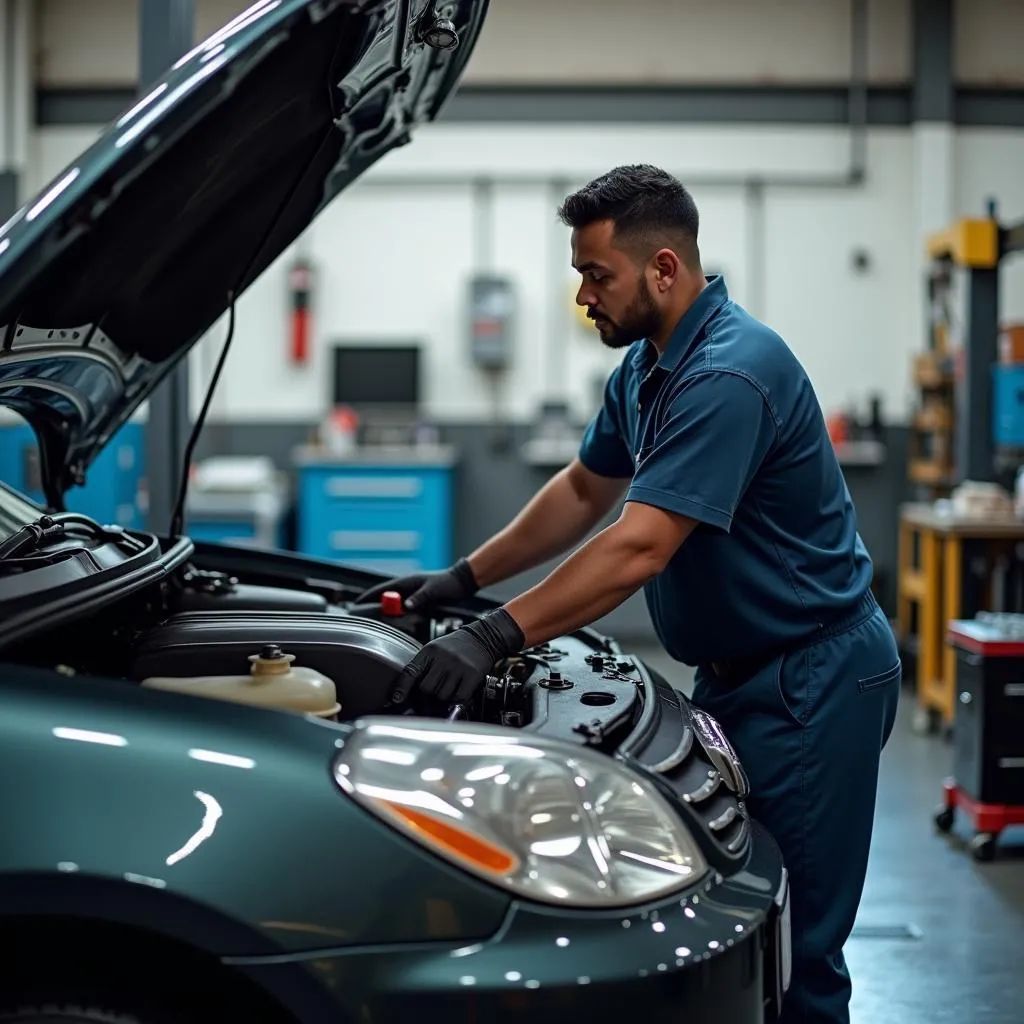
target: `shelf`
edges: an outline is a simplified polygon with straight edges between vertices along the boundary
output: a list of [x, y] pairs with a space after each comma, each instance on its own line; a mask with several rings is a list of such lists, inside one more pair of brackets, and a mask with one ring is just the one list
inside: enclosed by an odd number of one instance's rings
[[953, 430], [953, 417], [952, 412], [949, 408], [942, 406], [934, 406], [920, 409], [914, 416], [912, 425], [918, 432], [931, 433], [947, 432]]
[[915, 483], [924, 484], [941, 487], [952, 487], [952, 468], [945, 464], [923, 459], [913, 459], [908, 466], [908, 479]]
[[[952, 368], [944, 368], [937, 357], [930, 354], [921, 354], [914, 358], [913, 374], [915, 385], [925, 389], [931, 389], [952, 388], [955, 383], [955, 375]], [[947, 362], [944, 358], [941, 362]]]

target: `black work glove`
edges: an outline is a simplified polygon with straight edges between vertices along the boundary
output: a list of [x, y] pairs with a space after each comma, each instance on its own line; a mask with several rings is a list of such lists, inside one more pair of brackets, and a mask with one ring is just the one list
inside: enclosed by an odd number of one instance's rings
[[525, 641], [523, 632], [509, 613], [500, 607], [475, 622], [432, 640], [423, 647], [397, 678], [392, 697], [394, 703], [403, 703], [414, 689], [447, 703], [464, 703], [470, 700], [483, 684], [496, 663], [519, 652]]
[[411, 612], [424, 611], [428, 608], [459, 601], [475, 594], [479, 587], [468, 561], [463, 557], [447, 570], [418, 573], [392, 579], [367, 590], [357, 599], [356, 604], [372, 603], [379, 600], [386, 591], [395, 590], [403, 597], [406, 609]]

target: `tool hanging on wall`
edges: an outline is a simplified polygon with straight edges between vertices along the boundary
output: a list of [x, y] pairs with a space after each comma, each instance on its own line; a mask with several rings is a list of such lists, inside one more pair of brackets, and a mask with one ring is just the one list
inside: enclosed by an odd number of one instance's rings
[[288, 274], [290, 321], [290, 344], [289, 355], [291, 363], [296, 366], [305, 366], [310, 359], [311, 311], [311, 301], [315, 275], [313, 265], [307, 257], [299, 255], [291, 265]]

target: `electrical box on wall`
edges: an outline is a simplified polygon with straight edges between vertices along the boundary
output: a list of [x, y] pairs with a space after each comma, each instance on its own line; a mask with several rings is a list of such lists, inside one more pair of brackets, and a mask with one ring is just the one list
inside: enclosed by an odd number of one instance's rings
[[469, 307], [470, 321], [469, 328], [470, 358], [478, 368], [490, 371], [507, 370], [513, 360], [515, 297], [512, 282], [509, 278], [492, 275], [475, 275], [469, 282]]

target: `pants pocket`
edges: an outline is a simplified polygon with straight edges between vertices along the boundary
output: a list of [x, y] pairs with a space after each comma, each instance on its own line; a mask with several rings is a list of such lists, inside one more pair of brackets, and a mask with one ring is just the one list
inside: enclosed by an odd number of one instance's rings
[[813, 699], [811, 671], [811, 651], [808, 647], [783, 655], [775, 665], [775, 683], [778, 696], [785, 710], [794, 723], [803, 726], [806, 722]]
[[882, 672], [864, 677], [858, 679], [858, 688], [861, 694], [901, 679], [902, 674], [902, 662], [898, 660], [894, 664]]

